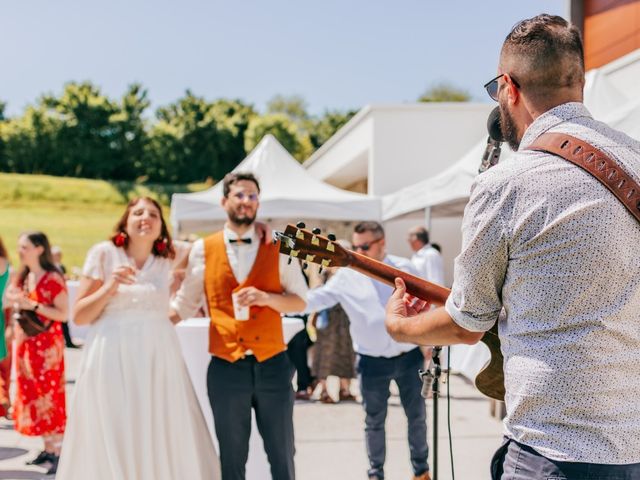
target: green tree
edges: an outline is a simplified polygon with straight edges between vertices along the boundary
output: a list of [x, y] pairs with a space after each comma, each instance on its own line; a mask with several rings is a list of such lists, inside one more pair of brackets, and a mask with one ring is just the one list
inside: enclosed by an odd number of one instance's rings
[[187, 90], [184, 97], [169, 105], [158, 109], [157, 114], [158, 121], [151, 129], [147, 165], [149, 178], [158, 181], [182, 182], [201, 181], [207, 178], [220, 179], [240, 162], [245, 156], [243, 139], [251, 119], [255, 114], [252, 107], [236, 100], [221, 100], [211, 103]]
[[220, 169], [223, 175], [229, 172], [241, 161], [245, 158], [247, 152], [244, 145], [245, 134], [250, 122], [257, 114], [252, 105], [246, 104], [239, 100], [220, 99], [213, 102], [212, 107], [212, 114], [216, 120], [221, 137], [220, 142]]
[[299, 161], [304, 161], [313, 150], [308, 134], [300, 129], [288, 116], [281, 113], [252, 117], [245, 135], [245, 150], [248, 152], [255, 148], [265, 135], [272, 134], [283, 146], [287, 151]]
[[144, 113], [150, 103], [147, 97], [147, 91], [139, 84], [135, 83], [130, 85], [117, 106], [117, 111], [108, 118], [113, 130], [113, 137], [110, 145], [114, 162], [115, 178], [122, 179], [132, 179], [145, 173], [144, 161], [149, 140], [144, 117]]
[[326, 111], [323, 116], [313, 122], [310, 129], [310, 137], [311, 143], [314, 149], [318, 148], [330, 138], [356, 114], [357, 110], [349, 110], [344, 112], [340, 111]]
[[52, 173], [55, 168], [60, 165], [61, 159], [60, 150], [58, 144], [58, 136], [62, 126], [62, 121], [52, 115], [47, 108], [42, 105], [27, 107], [22, 116], [0, 121], [0, 166], [3, 171], [19, 173]]
[[110, 120], [118, 111], [117, 105], [101, 93], [99, 88], [89, 82], [77, 83], [66, 84], [61, 97], [49, 95], [42, 97], [40, 104], [49, 109], [50, 113], [58, 118], [63, 123], [57, 135], [57, 149], [62, 161], [53, 167], [49, 173], [53, 174], [105, 179], [122, 178], [119, 171], [122, 166], [119, 158], [114, 158], [114, 151], [117, 147], [117, 132]]
[[418, 102], [466, 102], [471, 100], [471, 95], [466, 91], [446, 82], [441, 82], [430, 87], [419, 97]]
[[290, 118], [298, 127], [303, 128], [305, 123], [310, 119], [309, 115], [307, 111], [307, 104], [303, 97], [296, 95], [285, 96], [283, 95], [277, 95], [268, 101], [267, 106], [267, 114], [283, 114]]

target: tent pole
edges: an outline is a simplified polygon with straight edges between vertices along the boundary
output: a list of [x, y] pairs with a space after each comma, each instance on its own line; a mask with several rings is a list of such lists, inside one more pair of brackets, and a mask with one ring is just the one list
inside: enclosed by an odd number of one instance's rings
[[431, 209], [432, 208], [428, 207], [424, 209], [424, 223], [425, 227], [430, 234], [431, 230]]

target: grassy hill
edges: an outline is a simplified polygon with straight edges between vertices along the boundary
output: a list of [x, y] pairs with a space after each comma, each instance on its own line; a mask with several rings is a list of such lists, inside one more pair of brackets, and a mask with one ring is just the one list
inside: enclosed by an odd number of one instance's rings
[[63, 251], [63, 262], [69, 270], [73, 267], [81, 267], [88, 248], [95, 243], [108, 237], [130, 198], [143, 195], [147, 195], [157, 199], [163, 206], [165, 218], [168, 222], [171, 193], [197, 191], [207, 188], [207, 184], [169, 185], [139, 184], [131, 182], [112, 182], [96, 180], [36, 175], [6, 174], [0, 172], [0, 236], [8, 249], [13, 265], [17, 264], [16, 241], [21, 231], [40, 230], [47, 234], [52, 244], [59, 245]]

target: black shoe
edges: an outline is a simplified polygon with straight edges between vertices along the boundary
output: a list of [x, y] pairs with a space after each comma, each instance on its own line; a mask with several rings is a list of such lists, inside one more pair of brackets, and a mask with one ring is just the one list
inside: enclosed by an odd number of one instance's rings
[[52, 458], [50, 458], [54, 455], [50, 453], [45, 451], [41, 451], [37, 457], [30, 461], [26, 461], [26, 465], [39, 465], [52, 461]]
[[47, 472], [45, 473], [48, 475], [56, 474], [58, 466], [59, 460], [59, 455], [50, 454], [50, 458], [51, 466]]

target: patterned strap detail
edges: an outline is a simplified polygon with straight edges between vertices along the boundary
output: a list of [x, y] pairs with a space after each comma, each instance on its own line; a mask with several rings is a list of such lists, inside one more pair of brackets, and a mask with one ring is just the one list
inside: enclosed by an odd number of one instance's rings
[[528, 148], [530, 150], [547, 152], [561, 157], [585, 170], [607, 187], [640, 223], [640, 186], [625, 170], [619, 163], [598, 149], [584, 141], [569, 135], [560, 133], [545, 133], [536, 139]]

